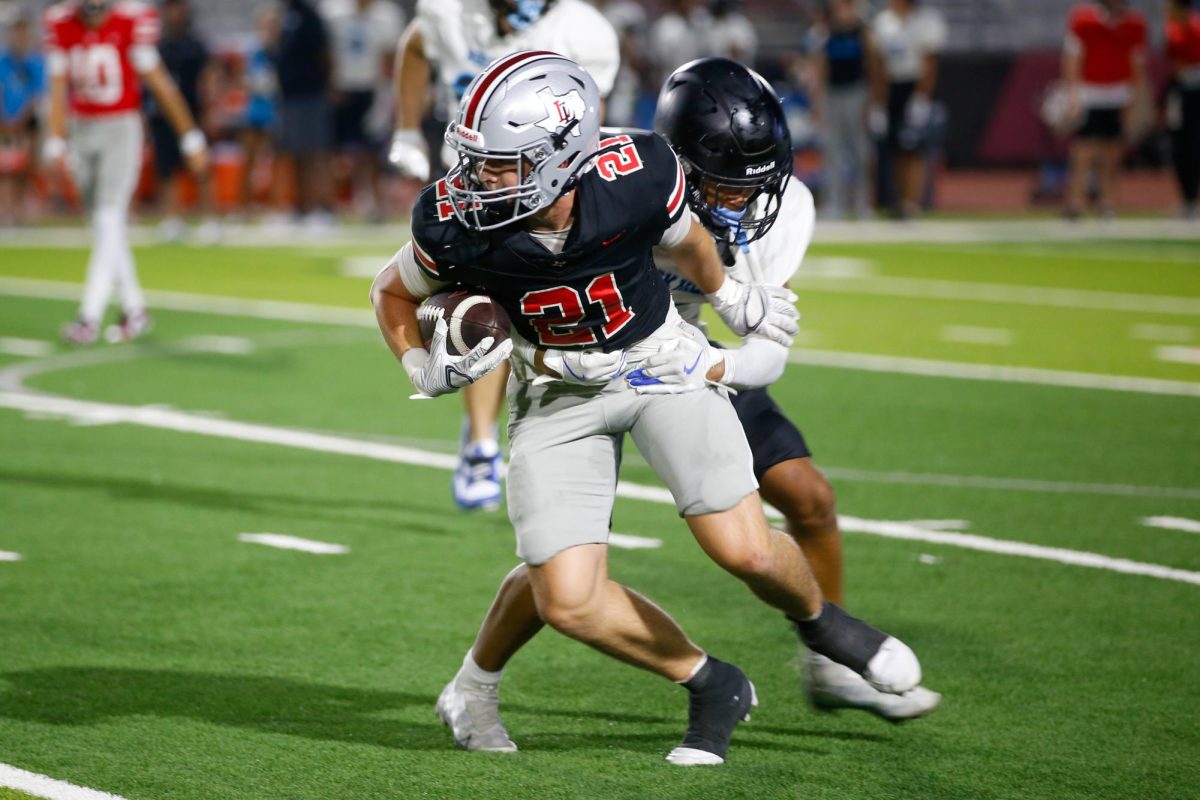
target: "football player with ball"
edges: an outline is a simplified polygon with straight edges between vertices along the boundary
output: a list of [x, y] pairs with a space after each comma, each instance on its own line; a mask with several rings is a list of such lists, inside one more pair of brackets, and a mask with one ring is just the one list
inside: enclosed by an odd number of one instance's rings
[[[753, 686], [741, 670], [702, 651], [653, 601], [607, 577], [607, 544], [622, 439], [627, 432], [670, 490], [695, 539], [710, 557], [793, 622], [808, 648], [850, 668], [880, 692], [902, 694], [920, 684], [920, 664], [908, 646], [827, 602], [794, 538], [767, 525], [745, 433], [720, 381], [724, 355], [676, 311], [651, 251], [659, 246], [738, 335], [757, 334], [787, 347], [797, 329], [792, 297], [786, 289], [736, 281], [726, 275], [714, 239], [688, 210], [685, 170], [665, 140], [655, 134], [627, 134], [600, 139], [596, 83], [577, 64], [552, 52], [520, 52], [494, 61], [472, 82], [445, 137], [460, 159], [443, 180], [423, 191], [413, 214], [413, 238], [379, 274], [371, 295], [385, 340], [420, 393], [432, 396], [453, 392], [478, 380], [511, 355], [509, 507], [528, 590], [508, 599], [514, 628], [483, 632], [511, 654], [543, 623], [608, 655], [685, 686], [690, 695], [688, 731], [667, 760], [682, 765], [723, 763], [734, 728], [756, 702]], [[463, 356], [447, 351], [448, 322], [440, 316], [426, 349], [417, 316], [420, 301], [454, 284], [489, 294], [512, 319], [511, 339], [487, 337]], [[501, 732], [497, 702], [483, 704], [455, 678], [439, 698], [438, 710], [463, 747], [515, 750], [511, 741], [475, 741]], [[460, 675], [481, 686], [495, 674], [471, 652]]]

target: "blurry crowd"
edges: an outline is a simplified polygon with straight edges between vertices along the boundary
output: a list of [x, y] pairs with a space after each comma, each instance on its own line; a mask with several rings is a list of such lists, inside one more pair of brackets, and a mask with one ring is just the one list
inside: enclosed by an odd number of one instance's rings
[[[162, 59], [212, 144], [213, 168], [205, 179], [188, 175], [171, 129], [151, 101], [147, 101], [148, 162], [137, 197], [142, 207], [161, 210], [163, 238], [182, 238], [184, 210], [198, 211], [200, 238], [218, 238], [221, 219], [233, 216], [325, 227], [337, 212], [375, 221], [405, 208], [413, 194], [387, 170], [387, 148], [396, 120], [393, 67], [413, 3], [394, 0], [267, 0], [254, 7], [254, 28], [235, 41], [207, 42], [195, 20], [205, 6], [194, 0], [160, 0]], [[607, 125], [650, 128], [660, 82], [677, 65], [702, 56], [723, 55], [755, 66], [775, 85], [786, 106], [799, 157], [796, 168], [819, 196], [826, 217], [913, 216], [931, 204], [943, 131], [953, 112], [938, 102], [939, 56], [947, 45], [947, 25], [934, 5], [916, 0], [805, 0], [797, 5], [811, 22], [805, 38], [788, 51], [762, 54], [755, 26], [737, 0], [592, 0], [619, 36], [621, 65], [605, 107]], [[1121, 0], [1100, 0], [1101, 25], [1080, 37], [1076, 18], [1067, 20], [1063, 75], [1071, 81], [1058, 110], [1064, 132], [1110, 143], [1073, 149], [1066, 211], [1078, 215], [1087, 186], [1097, 186], [1101, 212], [1110, 211], [1120, 148], [1132, 123], [1087, 106], [1098, 97], [1130, 105], [1150, 92], [1135, 50], [1146, 47], [1145, 21], [1140, 38], [1123, 15], [1136, 14]], [[69, 187], [59, 187], [39, 171], [37, 142], [47, 83], [35, 8], [10, 1], [0, 53], [0, 226], [49, 212], [79, 207]], [[1191, 0], [1171, 0], [1167, 36], [1171, 69], [1169, 107], [1181, 196], [1194, 215], [1200, 165], [1200, 22]], [[425, 129], [433, 154], [444, 122], [435, 102]], [[1105, 60], [1135, 64], [1133, 70], [1096, 66]], [[1095, 83], [1129, 84], [1128, 96]]]

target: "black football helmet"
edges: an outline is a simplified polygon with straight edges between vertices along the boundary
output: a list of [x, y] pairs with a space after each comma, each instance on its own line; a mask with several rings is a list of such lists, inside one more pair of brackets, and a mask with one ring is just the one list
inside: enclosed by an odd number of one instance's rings
[[[778, 216], [782, 198], [792, 171], [793, 150], [780, 98], [760, 75], [738, 62], [723, 58], [702, 58], [679, 67], [666, 79], [659, 96], [653, 128], [671, 144], [688, 176], [688, 204], [708, 230], [721, 241], [744, 246], [766, 234]], [[732, 194], [749, 197], [740, 208], [721, 207], [719, 200]]]

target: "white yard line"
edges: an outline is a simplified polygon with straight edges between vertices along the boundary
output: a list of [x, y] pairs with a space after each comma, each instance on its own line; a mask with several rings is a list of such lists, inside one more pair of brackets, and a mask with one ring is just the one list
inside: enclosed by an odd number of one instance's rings
[[829, 477], [837, 480], [916, 485], [931, 485], [961, 488], [1044, 493], [1137, 497], [1155, 497], [1194, 500], [1200, 500], [1200, 490], [1196, 488], [1038, 480], [930, 473], [885, 472], [826, 466], [822, 466], [822, 471]]
[[[330, 435], [201, 417], [168, 409], [126, 406], [78, 400], [20, 391], [0, 390], [0, 407], [73, 419], [101, 419], [155, 428], [400, 463], [451, 470], [455, 468], [457, 460], [454, 456]], [[933, 543], [987, 552], [1015, 555], [1200, 585], [1200, 573], [1109, 557], [1097, 554], [963, 534], [931, 531], [909, 523], [838, 517], [843, 530]], [[667, 489], [620, 481], [617, 487], [617, 496], [675, 505]]]
[[624, 549], [657, 549], [663, 546], [662, 539], [642, 537], [617, 533], [610, 533], [609, 538], [609, 545]]
[[860, 279], [833, 278], [818, 276], [807, 277], [803, 270], [789, 283], [797, 292], [810, 291], [903, 297], [927, 300], [942, 300], [1077, 309], [1192, 316], [1200, 316], [1200, 298], [1196, 298], [1089, 290], [932, 279], [876, 276]]
[[[1200, 383], [1017, 367], [1012, 367], [796, 348], [789, 357], [790, 362], [844, 369], [940, 377], [1185, 396], [1200, 396]], [[266, 301], [151, 290], [145, 293], [151, 306], [176, 311], [219, 314], [311, 323], [343, 325], [376, 329], [377, 324], [371, 311], [276, 301]], [[0, 278], [0, 295], [35, 297], [45, 299], [77, 301], [80, 289], [76, 284], [52, 281]]]
[[1184, 518], [1168, 516], [1145, 517], [1141, 521], [1143, 525], [1162, 529], [1179, 531], [1200, 534], [1200, 521]]
[[986, 327], [959, 325], [946, 325], [941, 328], [941, 337], [943, 341], [950, 343], [958, 343], [991, 346], [1008, 346], [1012, 344], [1015, 338], [1012, 330], [1003, 328]]
[[1175, 345], [1160, 345], [1155, 350], [1155, 357], [1158, 361], [1196, 365], [1200, 365], [1200, 347]]
[[1195, 337], [1194, 330], [1191, 326], [1151, 324], [1147, 323], [1131, 325], [1130, 332], [1131, 338], [1144, 341], [1184, 343], [1191, 342]]
[[47, 800], [125, 800], [117, 795], [78, 786], [74, 784], [0, 763], [0, 786], [21, 791]]
[[0, 353], [7, 355], [26, 357], [43, 357], [49, 355], [55, 351], [55, 344], [46, 341], [4, 337], [0, 337]]
[[0, 551], [0, 562], [13, 562], [21, 560], [22, 558], [21, 554], [9, 551]]
[[351, 548], [339, 544], [322, 542], [284, 534], [268, 533], [241, 533], [238, 537], [239, 541], [259, 544], [280, 549], [285, 549], [320, 555], [337, 555], [349, 553]]
[[788, 358], [790, 363], [845, 369], [917, 375], [929, 377], [990, 381], [1165, 395], [1200, 397], [1200, 383], [1128, 376], [1115, 376], [1092, 373], [1060, 371], [1036, 368], [978, 364], [800, 348], [792, 351]]

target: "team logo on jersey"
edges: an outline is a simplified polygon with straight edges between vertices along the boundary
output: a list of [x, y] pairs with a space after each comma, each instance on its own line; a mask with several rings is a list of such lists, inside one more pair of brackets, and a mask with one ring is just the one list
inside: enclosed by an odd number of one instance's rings
[[[580, 93], [575, 89], [563, 95], [555, 95], [552, 89], [545, 87], [537, 93], [537, 97], [544, 103], [547, 116], [534, 124], [553, 134], [560, 129], [564, 124], [573, 119], [582, 119], [586, 111], [586, 104]], [[570, 133], [576, 137], [580, 135], [579, 127], [575, 126]]]

